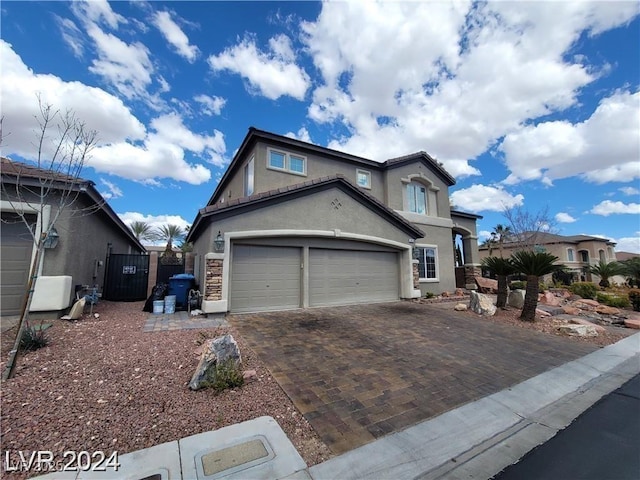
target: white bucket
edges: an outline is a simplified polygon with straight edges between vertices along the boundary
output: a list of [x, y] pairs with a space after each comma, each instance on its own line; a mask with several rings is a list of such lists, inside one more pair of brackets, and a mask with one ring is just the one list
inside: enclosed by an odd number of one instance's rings
[[153, 313], [156, 314], [161, 314], [163, 313], [164, 305], [164, 301], [160, 300], [156, 300], [158, 301], [153, 301]]

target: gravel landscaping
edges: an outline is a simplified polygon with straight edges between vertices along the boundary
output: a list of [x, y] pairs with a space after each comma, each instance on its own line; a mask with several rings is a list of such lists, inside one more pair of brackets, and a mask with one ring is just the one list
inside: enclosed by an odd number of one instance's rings
[[[21, 355], [14, 379], [2, 383], [1, 430], [3, 452], [48, 450], [61, 455], [65, 450], [116, 452], [122, 454], [267, 415], [276, 419], [309, 466], [330, 458], [330, 452], [255, 355], [231, 327], [205, 330], [186, 330], [143, 333], [143, 325], [150, 314], [142, 311], [143, 302], [119, 303], [102, 301], [97, 308], [99, 319], [87, 316], [79, 322], [52, 320], [53, 326], [47, 330], [52, 343], [45, 348]], [[218, 395], [209, 390], [191, 391], [186, 387], [200, 358], [197, 351], [201, 341], [230, 332], [240, 345], [244, 369], [256, 370], [258, 380]], [[16, 331], [12, 329], [1, 335], [2, 369], [5, 364]], [[10, 478], [25, 478], [29, 475], [2, 472]]]

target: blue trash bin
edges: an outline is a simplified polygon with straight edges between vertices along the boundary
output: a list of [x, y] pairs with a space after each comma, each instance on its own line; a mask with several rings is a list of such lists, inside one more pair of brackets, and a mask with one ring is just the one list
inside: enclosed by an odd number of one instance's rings
[[195, 287], [195, 277], [191, 274], [178, 274], [169, 278], [169, 288], [168, 295], [176, 295], [176, 310], [183, 310], [187, 309], [188, 301], [188, 292]]

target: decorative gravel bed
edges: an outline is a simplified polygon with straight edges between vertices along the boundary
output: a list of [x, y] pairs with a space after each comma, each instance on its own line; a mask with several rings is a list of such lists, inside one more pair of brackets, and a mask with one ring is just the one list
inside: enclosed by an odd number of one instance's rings
[[[330, 458], [330, 452], [252, 351], [231, 327], [205, 330], [187, 330], [145, 333], [141, 330], [150, 313], [142, 312], [143, 303], [118, 303], [103, 301], [98, 305], [99, 319], [87, 316], [78, 322], [52, 320], [53, 326], [47, 330], [52, 343], [45, 348], [21, 355], [14, 378], [2, 383], [1, 430], [3, 459], [6, 451], [17, 456], [19, 451], [49, 450], [59, 455], [68, 450], [122, 454], [267, 415], [276, 419], [309, 466]], [[217, 394], [210, 390], [192, 391], [186, 387], [200, 358], [196, 351], [204, 339], [224, 334], [231, 333], [240, 345], [244, 369], [256, 370], [258, 379], [237, 389]], [[15, 333], [14, 329], [2, 333], [2, 369], [5, 364]], [[3, 461], [3, 473], [9, 478], [26, 478], [37, 474], [6, 473]]]

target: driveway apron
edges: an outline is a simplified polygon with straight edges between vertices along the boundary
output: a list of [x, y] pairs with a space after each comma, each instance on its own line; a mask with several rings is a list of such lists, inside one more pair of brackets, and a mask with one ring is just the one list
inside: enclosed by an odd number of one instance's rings
[[595, 346], [512, 326], [485, 321], [470, 314], [440, 309], [433, 306], [406, 302], [297, 310], [271, 313], [232, 315], [229, 319], [264, 362], [280, 385], [333, 453], [340, 454], [381, 437], [501, 390], [596, 350]]

